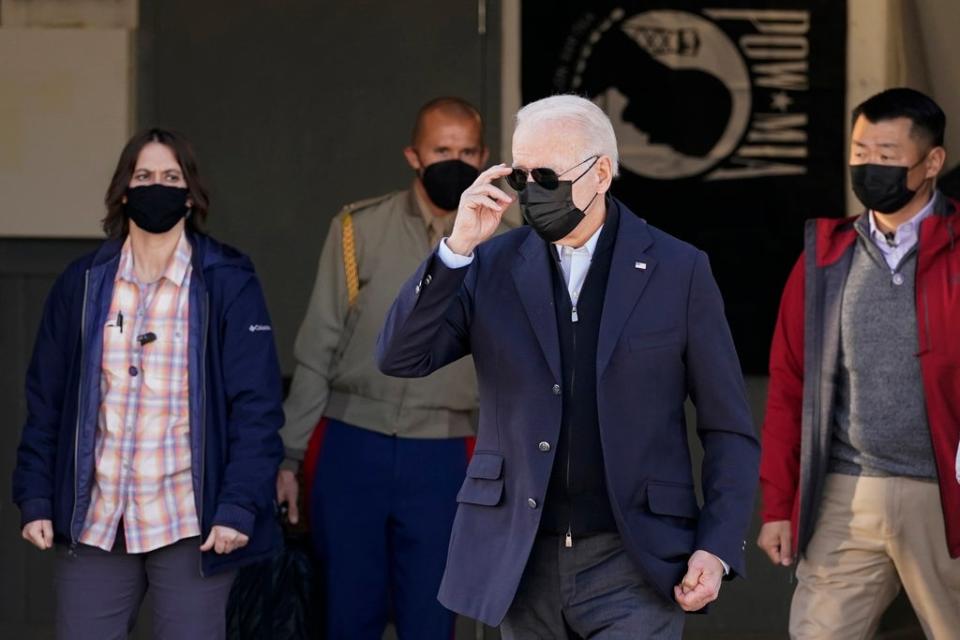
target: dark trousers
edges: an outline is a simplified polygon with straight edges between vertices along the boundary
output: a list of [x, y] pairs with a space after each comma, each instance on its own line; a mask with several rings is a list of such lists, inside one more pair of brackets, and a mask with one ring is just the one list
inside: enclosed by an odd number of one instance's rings
[[412, 439], [391, 437], [330, 419], [320, 449], [311, 497], [311, 530], [327, 583], [327, 628], [329, 640], [381, 640], [391, 608], [400, 640], [449, 640], [453, 634], [455, 616], [436, 601], [456, 507], [456, 495], [465, 475], [467, 456], [466, 439]]
[[617, 533], [580, 537], [571, 548], [564, 547], [562, 536], [542, 536], [535, 542], [516, 596], [500, 628], [503, 640], [565, 640], [571, 638], [589, 638], [595, 640], [678, 640], [682, 635], [684, 615], [679, 605], [667, 601], [647, 584], [627, 554]]
[[80, 544], [71, 552], [64, 547], [58, 547], [55, 575], [57, 639], [62, 640], [125, 640], [134, 624], [144, 597], [149, 591], [153, 605], [153, 640], [215, 640], [225, 638], [225, 610], [235, 571], [206, 577], [200, 575], [200, 537], [193, 537], [154, 551], [138, 554], [127, 554], [121, 544], [111, 552]]

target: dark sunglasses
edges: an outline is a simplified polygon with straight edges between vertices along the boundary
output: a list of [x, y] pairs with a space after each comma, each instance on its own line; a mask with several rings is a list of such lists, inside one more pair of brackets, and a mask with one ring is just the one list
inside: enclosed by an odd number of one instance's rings
[[584, 176], [594, 165], [601, 155], [596, 154], [587, 158], [573, 166], [559, 173], [549, 168], [536, 168], [529, 171], [518, 168], [513, 168], [512, 173], [506, 176], [506, 181], [517, 192], [523, 191], [527, 185], [529, 175], [539, 185], [548, 190], [554, 190], [558, 188], [561, 176], [592, 160], [591, 164], [572, 182], [575, 182]]

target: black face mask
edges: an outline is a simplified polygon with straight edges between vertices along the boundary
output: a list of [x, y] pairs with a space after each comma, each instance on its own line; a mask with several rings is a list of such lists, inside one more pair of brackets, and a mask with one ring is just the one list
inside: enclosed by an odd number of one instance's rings
[[573, 184], [589, 172], [589, 169], [572, 181], [558, 181], [555, 189], [549, 189], [535, 182], [529, 182], [519, 194], [519, 203], [524, 218], [537, 234], [549, 242], [556, 242], [570, 234], [585, 217], [585, 212], [599, 194], [595, 194], [582, 211], [574, 204], [572, 192]]
[[855, 195], [866, 208], [881, 214], [891, 214], [900, 210], [910, 202], [917, 192], [907, 187], [908, 172], [920, 164], [925, 160], [921, 161], [910, 167], [873, 164], [850, 165], [851, 184]]
[[159, 234], [167, 232], [189, 213], [189, 209], [187, 205], [188, 189], [180, 188], [157, 184], [153, 185], [126, 189], [126, 199], [125, 214], [141, 229], [149, 233]]
[[458, 159], [452, 159], [431, 164], [422, 170], [421, 179], [427, 194], [430, 199], [437, 207], [446, 211], [457, 210], [462, 193], [476, 180], [479, 175], [478, 169]]

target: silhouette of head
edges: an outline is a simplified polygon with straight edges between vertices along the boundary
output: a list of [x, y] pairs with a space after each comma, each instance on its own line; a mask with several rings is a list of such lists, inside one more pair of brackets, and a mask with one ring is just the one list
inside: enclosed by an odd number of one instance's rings
[[611, 31], [596, 44], [591, 59], [591, 67], [582, 87], [588, 95], [595, 96], [610, 88], [615, 88], [628, 98], [628, 104], [621, 115], [622, 119], [648, 135], [651, 144], [666, 144], [683, 155], [704, 157], [714, 148], [724, 132], [731, 116], [732, 100], [730, 92], [721, 80], [706, 72], [694, 69], [674, 69], [658, 61], [648, 50], [669, 46], [675, 54], [695, 53], [699, 43], [696, 32], [689, 29], [647, 34], [646, 48], [620, 29]]

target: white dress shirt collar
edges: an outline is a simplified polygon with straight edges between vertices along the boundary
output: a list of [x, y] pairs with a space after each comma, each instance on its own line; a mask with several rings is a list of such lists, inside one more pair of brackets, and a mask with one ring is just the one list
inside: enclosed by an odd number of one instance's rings
[[[601, 233], [603, 229], [604, 225], [601, 225], [592, 235], [582, 247], [575, 249], [570, 247], [571, 250], [576, 251], [586, 249], [588, 255], [591, 259], [594, 253]], [[562, 257], [565, 245], [554, 243], [559, 256]]]

